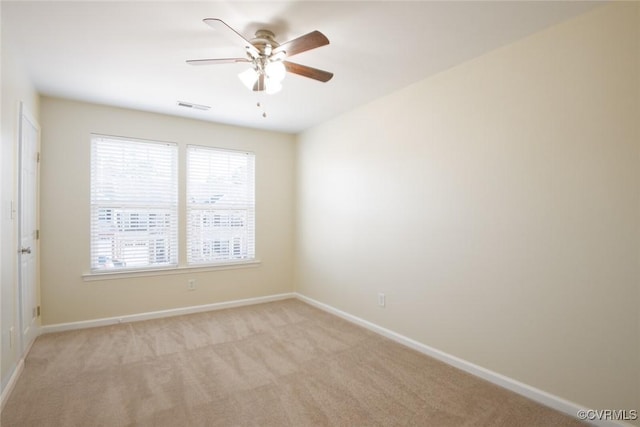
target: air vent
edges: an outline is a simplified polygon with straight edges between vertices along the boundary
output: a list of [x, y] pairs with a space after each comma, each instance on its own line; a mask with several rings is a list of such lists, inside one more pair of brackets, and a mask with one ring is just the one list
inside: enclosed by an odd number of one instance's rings
[[211, 107], [209, 106], [191, 103], [182, 101], [178, 101], [177, 104], [178, 106], [186, 108], [190, 108], [200, 110], [206, 111], [210, 109]]

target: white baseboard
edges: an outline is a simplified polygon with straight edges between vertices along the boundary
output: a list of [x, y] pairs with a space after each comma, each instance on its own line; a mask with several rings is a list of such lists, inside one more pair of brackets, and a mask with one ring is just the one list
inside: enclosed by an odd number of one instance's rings
[[19, 378], [24, 368], [24, 360], [25, 359], [21, 358], [18, 363], [7, 383], [0, 394], [0, 413], [1, 413]]
[[[30, 344], [18, 362], [8, 381], [6, 385], [2, 390], [0, 394], [0, 413], [1, 413], [19, 378], [21, 374], [24, 369], [25, 363], [26, 358], [30, 351], [35, 341], [35, 338]], [[41, 328], [37, 325], [36, 338], [41, 334]]]
[[280, 294], [223, 302], [165, 310], [113, 317], [66, 323], [47, 325], [41, 327], [41, 333], [50, 333], [89, 328], [131, 322], [162, 318], [210, 311], [256, 304], [292, 298], [296, 297], [294, 293], [284, 293]]
[[[298, 293], [294, 293], [296, 298], [311, 305], [372, 331], [429, 356], [476, 376], [551, 408], [577, 419], [578, 411], [591, 409], [559, 397], [521, 382], [477, 365], [424, 344], [373, 323]], [[635, 427], [630, 424], [622, 422], [604, 421], [587, 421], [594, 426], [610, 427], [615, 426]]]

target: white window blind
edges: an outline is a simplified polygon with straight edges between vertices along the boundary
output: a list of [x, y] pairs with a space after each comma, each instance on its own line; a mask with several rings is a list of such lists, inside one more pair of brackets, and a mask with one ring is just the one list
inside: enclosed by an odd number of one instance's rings
[[187, 153], [187, 264], [212, 264], [251, 259], [255, 259], [255, 155], [252, 153], [188, 145]]
[[177, 145], [172, 143], [145, 141], [92, 134], [91, 144], [91, 270], [136, 269], [178, 266], [178, 185], [177, 164], [178, 152]]

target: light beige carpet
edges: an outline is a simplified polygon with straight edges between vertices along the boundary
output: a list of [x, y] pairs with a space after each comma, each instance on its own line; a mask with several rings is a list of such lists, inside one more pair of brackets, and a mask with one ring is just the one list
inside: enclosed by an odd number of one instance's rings
[[27, 357], [24, 370], [2, 414], [2, 427], [25, 426], [292, 426], [389, 426], [394, 425], [443, 426], [579, 426], [579, 422], [296, 300], [285, 301], [177, 317], [45, 335], [38, 338]]

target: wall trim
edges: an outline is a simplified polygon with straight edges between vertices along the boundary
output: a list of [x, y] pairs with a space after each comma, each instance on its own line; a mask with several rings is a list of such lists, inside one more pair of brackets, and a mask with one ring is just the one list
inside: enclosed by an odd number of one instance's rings
[[214, 264], [190, 266], [180, 266], [168, 268], [145, 269], [141, 270], [133, 270], [97, 271], [83, 274], [82, 277], [84, 282], [144, 277], [150, 277], [168, 275], [174, 275], [190, 273], [195, 273], [234, 269], [251, 268], [255, 268], [261, 266], [261, 261], [257, 259], [253, 259], [248, 261], [247, 260]]
[[[358, 325], [433, 358], [523, 396], [543, 405], [551, 408], [577, 419], [578, 411], [592, 409], [580, 405], [498, 373], [474, 364], [465, 360], [419, 342], [376, 324], [296, 292], [295, 297], [299, 300]], [[590, 425], [608, 427], [618, 426], [635, 427], [631, 424], [622, 422], [587, 420]]]
[[24, 360], [25, 359], [21, 358], [15, 368], [6, 385], [2, 391], [0, 395], [0, 414], [3, 409], [11, 394], [24, 368]]
[[31, 342], [26, 350], [23, 355], [18, 362], [11, 375], [6, 385], [2, 390], [0, 394], [0, 415], [4, 408], [21, 374], [24, 369], [25, 363], [26, 358], [30, 351], [37, 338], [41, 333], [41, 328], [37, 327], [36, 337]]
[[66, 323], [47, 325], [40, 327], [43, 334], [81, 329], [125, 323], [183, 315], [243, 306], [294, 298], [294, 293], [284, 293], [272, 295], [236, 300], [193, 306], [135, 314], [113, 317]]

